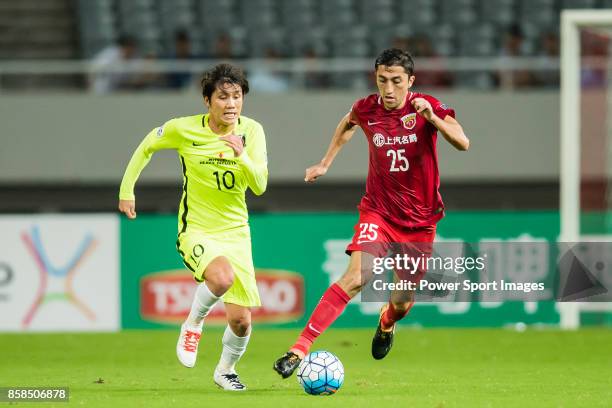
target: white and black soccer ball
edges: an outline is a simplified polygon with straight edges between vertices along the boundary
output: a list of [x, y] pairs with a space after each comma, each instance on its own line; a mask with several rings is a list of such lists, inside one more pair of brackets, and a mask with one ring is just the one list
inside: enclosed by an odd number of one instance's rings
[[313, 395], [330, 395], [336, 393], [343, 383], [344, 379], [344, 368], [340, 360], [333, 354], [327, 351], [315, 351], [307, 355], [300, 364], [297, 371], [297, 379], [304, 389], [306, 393]]

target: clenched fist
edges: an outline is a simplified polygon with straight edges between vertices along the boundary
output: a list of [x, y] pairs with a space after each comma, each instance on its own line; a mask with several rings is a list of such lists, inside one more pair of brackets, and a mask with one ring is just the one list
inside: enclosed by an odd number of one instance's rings
[[412, 106], [416, 109], [417, 113], [419, 114], [430, 122], [435, 115], [431, 106], [430, 102], [423, 98], [416, 98], [411, 101]]

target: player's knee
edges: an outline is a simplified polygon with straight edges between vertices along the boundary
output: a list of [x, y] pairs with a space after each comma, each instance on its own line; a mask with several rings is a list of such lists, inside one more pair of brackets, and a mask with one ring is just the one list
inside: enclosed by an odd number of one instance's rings
[[215, 287], [219, 290], [224, 293], [233, 285], [234, 279], [234, 275], [233, 270], [231, 266], [228, 261], [223, 259], [219, 259], [212, 262], [206, 270], [205, 275], [206, 281]]
[[234, 333], [241, 337], [246, 335], [249, 331], [251, 325], [251, 321], [250, 316], [236, 316], [238, 317], [233, 317], [229, 319], [229, 323]]
[[224, 271], [220, 274], [217, 276], [216, 285], [225, 291], [229, 290], [229, 289], [233, 284], [234, 280], [233, 271], [229, 270], [231, 271]]
[[393, 307], [397, 313], [404, 313], [408, 311], [410, 308], [412, 303], [410, 302], [391, 302], [393, 303]]
[[349, 296], [353, 296], [361, 290], [363, 286], [363, 282], [359, 274], [353, 274], [347, 273], [337, 282], [345, 291]]

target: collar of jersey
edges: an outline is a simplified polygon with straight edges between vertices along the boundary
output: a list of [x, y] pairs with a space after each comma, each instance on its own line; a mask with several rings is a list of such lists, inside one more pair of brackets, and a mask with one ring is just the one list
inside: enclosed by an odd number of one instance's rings
[[[209, 128], [212, 132], [212, 128], [211, 130], [208, 124], [209, 116], [209, 114], [207, 113], [203, 115], [202, 120], [202, 127], [205, 128]], [[241, 124], [241, 119], [239, 116], [237, 126], [236, 125], [236, 130], [238, 130], [238, 126], [242, 125]]]

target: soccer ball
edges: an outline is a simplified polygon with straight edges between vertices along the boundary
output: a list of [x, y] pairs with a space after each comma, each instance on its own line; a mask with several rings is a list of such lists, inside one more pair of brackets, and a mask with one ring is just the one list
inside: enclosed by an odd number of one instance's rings
[[344, 368], [340, 360], [333, 354], [327, 351], [314, 351], [305, 357], [298, 367], [297, 378], [299, 382], [307, 393], [313, 395], [328, 395], [336, 393], [343, 383], [344, 379]]

